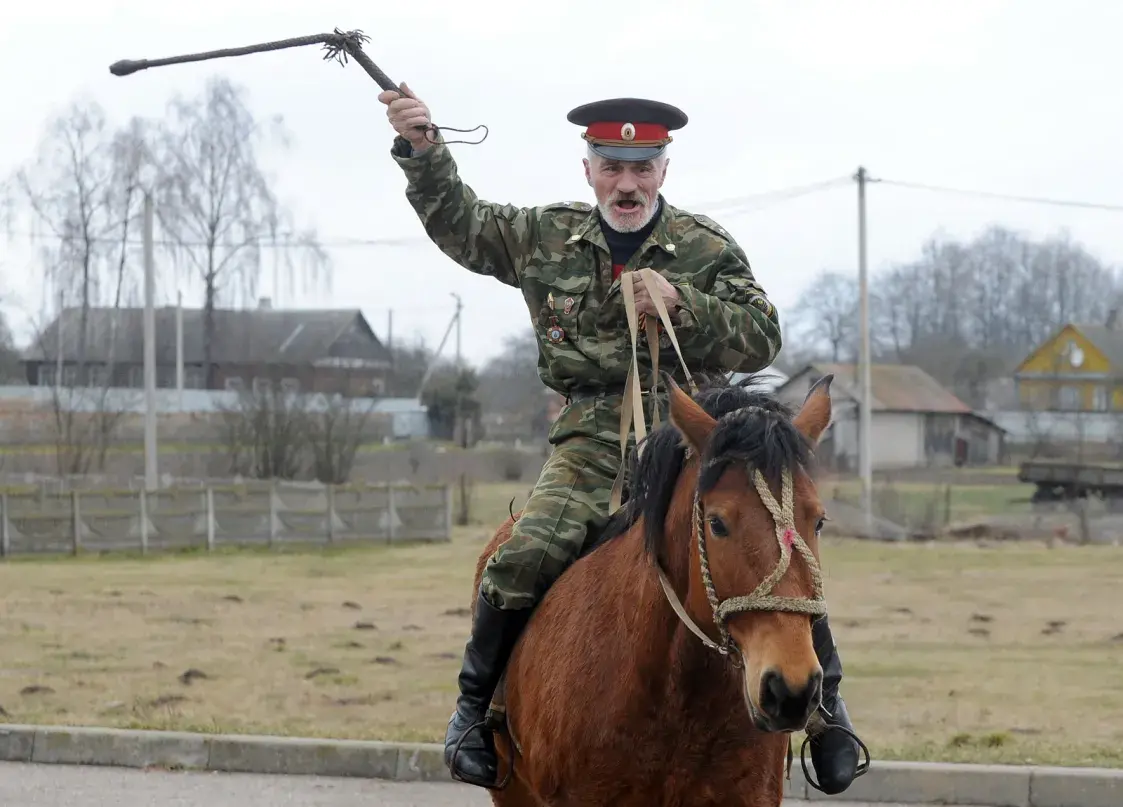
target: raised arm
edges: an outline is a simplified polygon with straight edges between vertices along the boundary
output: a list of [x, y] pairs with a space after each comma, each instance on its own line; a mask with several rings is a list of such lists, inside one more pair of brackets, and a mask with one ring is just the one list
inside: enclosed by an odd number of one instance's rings
[[379, 100], [387, 106], [387, 115], [397, 134], [390, 153], [407, 177], [406, 195], [432, 241], [450, 258], [474, 273], [493, 277], [505, 284], [518, 287], [523, 258], [532, 251], [538, 233], [538, 220], [534, 209], [482, 201], [460, 177], [449, 148], [433, 133], [415, 127], [431, 125], [428, 108], [403, 84], [403, 95], [390, 91], [380, 93]]

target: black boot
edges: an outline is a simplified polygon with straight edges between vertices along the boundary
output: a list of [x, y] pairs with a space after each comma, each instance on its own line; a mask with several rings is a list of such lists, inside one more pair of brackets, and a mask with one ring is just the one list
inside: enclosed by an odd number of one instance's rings
[[446, 733], [444, 759], [453, 777], [468, 784], [489, 787], [496, 786], [498, 764], [492, 732], [483, 725], [493, 695], [510, 653], [530, 614], [530, 609], [510, 611], [495, 608], [483, 596], [478, 595], [471, 635], [465, 649], [463, 664], [459, 677], [460, 695]]
[[866, 751], [867, 762], [859, 769], [859, 745], [864, 752], [866, 747], [851, 734], [854, 730], [844, 702], [839, 693], [839, 688], [842, 678], [842, 667], [827, 617], [824, 616], [813, 623], [812, 635], [814, 648], [824, 672], [822, 704], [819, 711], [828, 728], [810, 738], [811, 755], [819, 790], [831, 796], [846, 790], [857, 776], [862, 774], [868, 766], [868, 751]]

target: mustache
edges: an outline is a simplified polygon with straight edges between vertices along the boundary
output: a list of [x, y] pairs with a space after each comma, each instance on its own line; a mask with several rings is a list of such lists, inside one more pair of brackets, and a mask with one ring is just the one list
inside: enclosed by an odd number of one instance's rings
[[614, 204], [620, 201], [633, 201], [640, 205], [646, 206], [650, 204], [651, 200], [649, 196], [639, 191], [635, 191], [626, 193], [620, 192], [614, 192], [608, 200], [608, 204]]

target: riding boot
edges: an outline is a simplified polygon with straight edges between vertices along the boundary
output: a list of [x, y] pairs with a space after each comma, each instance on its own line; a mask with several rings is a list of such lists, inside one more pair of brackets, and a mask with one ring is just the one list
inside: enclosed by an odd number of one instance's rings
[[859, 760], [859, 747], [853, 738], [844, 731], [832, 726], [840, 726], [850, 732], [854, 731], [844, 702], [839, 693], [839, 687], [843, 676], [841, 663], [826, 615], [813, 623], [812, 635], [815, 651], [824, 672], [822, 701], [820, 709], [826, 728], [810, 740], [811, 756], [819, 787], [828, 795], [839, 794], [848, 788], [858, 772]]
[[530, 614], [530, 609], [504, 610], [495, 608], [480, 594], [477, 600], [471, 635], [466, 645], [459, 680], [459, 694], [455, 711], [448, 725], [445, 742], [444, 759], [453, 777], [466, 783], [492, 788], [497, 782], [498, 763], [492, 732], [482, 724], [510, 653]]

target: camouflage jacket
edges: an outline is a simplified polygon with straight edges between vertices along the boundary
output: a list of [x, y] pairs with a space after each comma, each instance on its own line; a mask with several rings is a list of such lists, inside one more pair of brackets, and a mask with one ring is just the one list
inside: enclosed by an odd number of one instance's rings
[[[408, 178], [406, 194], [430, 238], [450, 258], [474, 273], [489, 276], [522, 292], [539, 345], [539, 374], [544, 384], [564, 395], [586, 388], [622, 391], [631, 363], [631, 345], [620, 280], [613, 280], [611, 256], [599, 226], [599, 210], [585, 202], [562, 202], [529, 208], [482, 201], [460, 177], [449, 147], [437, 143], [415, 157], [407, 141], [398, 137], [390, 153]], [[782, 347], [778, 314], [753, 275], [743, 250], [724, 229], [705, 216], [681, 211], [665, 202], [658, 223], [624, 268], [624, 272], [650, 266], [674, 284], [682, 296], [673, 328], [691, 373], [751, 372], [768, 367]], [[660, 340], [659, 364], [681, 384], [686, 380], [666, 334]], [[639, 364], [644, 388], [650, 387], [650, 360], [644, 334], [640, 331]], [[550, 341], [547, 333], [556, 326], [563, 334], [559, 342]], [[569, 417], [583, 419], [584, 415], [576, 411]], [[588, 423], [577, 431], [589, 432]]]

